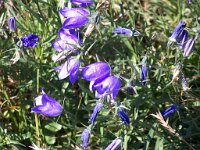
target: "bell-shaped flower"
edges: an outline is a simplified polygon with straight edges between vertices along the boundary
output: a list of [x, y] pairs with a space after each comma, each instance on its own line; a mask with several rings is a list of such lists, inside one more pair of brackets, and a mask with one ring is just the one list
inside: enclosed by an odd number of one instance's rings
[[78, 73], [80, 65], [80, 61], [78, 59], [74, 58], [69, 58], [63, 65], [53, 68], [60, 74], [58, 75], [59, 79], [60, 80], [64, 79], [69, 76], [70, 77], [70, 81], [73, 86], [74, 84], [78, 78]]
[[172, 105], [165, 110], [161, 113], [163, 117], [166, 117], [164, 118], [168, 117], [176, 112], [178, 109], [177, 105], [174, 104]]
[[8, 26], [9, 30], [13, 32], [16, 31], [16, 18], [14, 17], [9, 17], [8, 22]]
[[99, 79], [103, 79], [102, 80], [109, 76], [110, 76], [110, 67], [107, 63], [103, 62], [98, 62], [91, 64], [83, 68], [82, 69], [81, 75], [85, 80], [90, 81], [95, 81]]
[[31, 112], [40, 113], [46, 116], [53, 117], [59, 116], [62, 112], [62, 108], [63, 109], [60, 103], [53, 98], [49, 96], [42, 90], [42, 92], [43, 94], [39, 96], [36, 99], [35, 97], [36, 105], [35, 107], [31, 109]]
[[89, 12], [87, 9], [83, 8], [64, 8], [60, 10], [60, 12], [65, 18], [66, 16], [66, 19], [63, 24], [62, 26], [63, 28], [72, 29], [80, 27], [86, 24], [89, 20], [88, 18]]
[[146, 63], [144, 64], [143, 64], [141, 68], [140, 79], [142, 83], [143, 86], [147, 85], [146, 84], [146, 78], [148, 73], [149, 67]]
[[103, 106], [103, 104], [98, 102], [95, 107], [91, 116], [90, 117], [90, 121], [93, 125], [95, 121], [98, 114], [102, 108]]
[[26, 48], [30, 47], [31, 48], [35, 48], [35, 47], [37, 44], [39, 40], [39, 37], [37, 35], [33, 34], [29, 34], [29, 35], [22, 37], [21, 40], [23, 44], [23, 47]]
[[178, 37], [183, 30], [186, 26], [185, 22], [182, 20], [178, 23], [178, 24], [173, 31], [173, 32], [169, 39], [170, 41], [175, 42], [177, 41]]
[[92, 5], [94, 2], [90, 0], [70, 0], [71, 3], [78, 5], [82, 7], [89, 6], [87, 5]]
[[118, 112], [118, 114], [121, 119], [124, 123], [126, 125], [128, 125], [130, 122], [129, 118], [125, 111], [123, 107], [119, 107]]
[[113, 139], [112, 143], [111, 143], [104, 149], [107, 150], [119, 150], [121, 146], [121, 139], [118, 139], [118, 138], [114, 140]]
[[76, 34], [75, 30], [69, 30], [61, 28], [58, 32], [58, 34], [59, 38], [55, 40], [52, 44], [52, 49], [53, 47], [56, 51], [61, 52], [67, 50], [67, 51], [76, 49], [76, 48], [79, 43], [79, 41], [77, 33]]
[[183, 55], [184, 57], [188, 57], [193, 51], [195, 43], [195, 38], [194, 37], [190, 39], [185, 43], [185, 44], [183, 48]]
[[81, 135], [82, 143], [83, 150], [84, 148], [85, 150], [88, 146], [89, 141], [90, 137], [90, 133], [88, 129], [84, 129], [84, 130]]
[[124, 34], [130, 37], [132, 37], [133, 33], [132, 30], [126, 28], [119, 27], [115, 28], [112, 32], [112, 33], [119, 34]]
[[184, 29], [180, 35], [178, 39], [178, 43], [180, 48], [182, 49], [186, 42], [187, 42], [188, 36], [188, 31]]
[[116, 97], [119, 91], [121, 86], [121, 82], [119, 78], [115, 76], [111, 76], [109, 77], [108, 77], [99, 83], [93, 85], [93, 89], [97, 91], [96, 97], [99, 98], [101, 98], [105, 96], [106, 95], [110, 95], [112, 99], [112, 100], [116, 100]]

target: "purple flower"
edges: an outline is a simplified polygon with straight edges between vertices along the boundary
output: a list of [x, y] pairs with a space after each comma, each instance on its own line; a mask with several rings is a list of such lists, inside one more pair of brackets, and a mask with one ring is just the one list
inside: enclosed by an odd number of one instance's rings
[[188, 38], [188, 31], [184, 29], [180, 35], [178, 39], [178, 43], [180, 48], [182, 49], [186, 42]]
[[74, 84], [78, 78], [78, 73], [80, 65], [80, 61], [75, 58], [72, 58], [68, 59], [63, 65], [53, 68], [60, 74], [58, 75], [59, 79], [60, 80], [65, 79], [66, 77], [70, 76], [70, 81], [73, 86]]
[[23, 44], [23, 47], [26, 48], [30, 47], [31, 48], [35, 48], [35, 47], [37, 44], [39, 40], [39, 37], [37, 35], [33, 34], [29, 34], [29, 35], [22, 37], [21, 40]]
[[118, 139], [113, 140], [111, 144], [110, 144], [104, 149], [107, 150], [118, 150], [121, 146], [121, 139], [120, 139], [116, 138]]
[[147, 85], [146, 84], [146, 78], [148, 73], [149, 67], [146, 63], [142, 65], [141, 70], [140, 79], [141, 81], [143, 86]]
[[110, 76], [110, 67], [107, 63], [103, 62], [98, 62], [91, 64], [87, 66], [82, 69], [81, 75], [85, 80], [90, 81], [98, 81], [96, 80], [101, 79], [101, 81], [107, 77]]
[[163, 117], [168, 117], [176, 112], [178, 108], [177, 105], [174, 104], [172, 105], [165, 110], [161, 113]]
[[63, 24], [63, 28], [72, 29], [80, 27], [86, 24], [89, 20], [88, 18], [89, 12], [87, 9], [83, 8], [64, 8], [60, 10], [60, 12], [65, 18], [66, 16], [66, 19]]
[[16, 18], [14, 17], [9, 17], [8, 22], [8, 26], [9, 30], [14, 32], [15, 30], [16, 32]]
[[121, 86], [121, 82], [119, 78], [115, 76], [111, 76], [109, 77], [108, 77], [102, 81], [98, 83], [93, 85], [93, 89], [97, 91], [96, 97], [99, 98], [104, 97], [106, 95], [111, 95], [111, 98], [114, 100], [116, 100], [116, 97], [119, 91]]
[[88, 130], [89, 129], [84, 129], [84, 130], [81, 135], [82, 142], [82, 146], [85, 150], [88, 146], [88, 143], [90, 138], [90, 134]]
[[190, 39], [185, 43], [185, 44], [183, 48], [183, 55], [184, 57], [188, 57], [193, 51], [195, 43], [195, 38], [194, 37]]
[[90, 0], [70, 0], [70, 2], [80, 6], [83, 7], [87, 6], [88, 5], [92, 5], [94, 2]]
[[124, 34], [129, 36], [130, 38], [133, 34], [132, 30], [126, 28], [118, 27], [116, 28], [112, 31], [112, 32], [116, 34]]
[[186, 26], [185, 22], [182, 20], [178, 23], [178, 24], [173, 31], [173, 32], [170, 38], [169, 39], [169, 40], [174, 42], [178, 40], [177, 39], [180, 34]]
[[124, 109], [125, 108], [119, 107], [118, 112], [119, 117], [121, 118], [125, 125], [128, 125], [130, 122], [129, 118]]
[[58, 102], [53, 98], [47, 95], [44, 91], [43, 89], [42, 92], [43, 94], [39, 96], [36, 99], [35, 97], [36, 105], [35, 107], [31, 109], [31, 112], [40, 113], [46, 116], [53, 117], [59, 116], [62, 112], [62, 107], [60, 103]]
[[98, 102], [95, 107], [91, 116], [90, 117], [90, 121], [93, 125], [95, 121], [98, 114], [102, 108], [103, 106], [103, 104]]
[[74, 29], [69, 30], [61, 28], [58, 33], [59, 37], [59, 39], [56, 39], [52, 44], [52, 49], [53, 47], [56, 51], [61, 52], [66, 50], [70, 51], [68, 50], [74, 50], [76, 47], [79, 41], [78, 40], [78, 36]]
[[192, 0], [188, 0], [188, 3], [191, 4], [192, 4]]

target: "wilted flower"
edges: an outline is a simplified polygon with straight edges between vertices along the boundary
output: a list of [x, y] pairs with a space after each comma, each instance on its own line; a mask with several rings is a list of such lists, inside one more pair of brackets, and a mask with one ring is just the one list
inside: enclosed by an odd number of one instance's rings
[[93, 125], [95, 121], [98, 114], [102, 108], [103, 106], [103, 104], [98, 102], [95, 107], [91, 116], [90, 117], [90, 121]]
[[16, 32], [16, 18], [14, 17], [9, 17], [8, 22], [8, 24], [9, 30], [14, 32], [15, 30]]
[[177, 39], [180, 34], [186, 26], [185, 22], [182, 20], [178, 23], [178, 24], [173, 31], [173, 32], [170, 38], [169, 39], [169, 40], [174, 42], [178, 40]]
[[82, 146], [85, 150], [88, 146], [88, 144], [90, 137], [90, 131], [89, 133], [88, 129], [84, 129], [84, 130], [81, 135], [82, 142]]
[[60, 103], [58, 102], [53, 98], [47, 95], [44, 91], [43, 89], [42, 92], [43, 94], [35, 98], [36, 104], [36, 106], [30, 110], [32, 111], [30, 112], [40, 113], [46, 116], [53, 117], [59, 116], [62, 112], [62, 107]]
[[22, 37], [21, 40], [23, 44], [23, 47], [26, 48], [30, 47], [31, 48], [35, 48], [35, 47], [37, 44], [39, 40], [39, 37], [37, 35], [33, 34], [29, 34], [29, 35]]
[[188, 40], [185, 44], [183, 48], [183, 55], [184, 57], [188, 57], [193, 51], [194, 45], [195, 45], [195, 41], [194, 36], [193, 38]]
[[174, 81], [178, 80], [178, 79], [180, 72], [180, 65], [178, 64], [174, 67], [176, 68], [173, 68], [172, 72], [173, 74], [172, 81]]
[[188, 91], [190, 89], [188, 85], [188, 83], [184, 75], [182, 73], [181, 78], [181, 80], [183, 91]]
[[65, 79], [66, 77], [70, 76], [70, 81], [72, 85], [75, 83], [78, 78], [78, 72], [80, 65], [80, 61], [77, 59], [75, 58], [72, 58], [68, 59], [63, 65], [53, 68], [60, 74], [58, 75], [59, 79], [60, 80]]
[[174, 104], [172, 105], [165, 110], [161, 113], [163, 117], [166, 117], [164, 118], [168, 117], [176, 112], [178, 108], [177, 105]]
[[146, 84], [146, 78], [148, 73], [149, 67], [146, 63], [142, 65], [141, 68], [140, 79], [142, 83], [143, 86], [147, 85]]
[[118, 27], [116, 28], [112, 31], [112, 32], [116, 34], [124, 34], [129, 36], [130, 38], [133, 34], [132, 30], [126, 28]]
[[124, 109], [125, 108], [119, 107], [118, 112], [119, 117], [121, 118], [125, 125], [128, 125], [130, 122], [129, 118]]
[[104, 149], [107, 150], [118, 150], [121, 146], [121, 139], [120, 139], [116, 138], [118, 139], [113, 140], [111, 144], [110, 144]]
[[99, 79], [99, 82], [106, 78], [106, 77], [110, 76], [110, 67], [107, 63], [103, 62], [98, 62], [91, 64], [87, 66], [82, 69], [81, 75], [85, 80], [90, 81], [98, 81]]
[[99, 98], [104, 97], [106, 95], [110, 95], [113, 100], [116, 100], [116, 97], [119, 91], [121, 86], [121, 82], [119, 78], [116, 76], [112, 76], [108, 77], [102, 81], [98, 83], [93, 85], [93, 87], [92, 85], [93, 89], [97, 91], [96, 97]]
[[180, 35], [178, 39], [178, 43], [180, 48], [182, 49], [187, 41], [188, 37], [188, 31], [184, 29]]
[[77, 28], [82, 26], [86, 24], [89, 20], [88, 18], [89, 12], [87, 9], [83, 8], [64, 8], [60, 10], [60, 12], [65, 18], [66, 16], [66, 20], [64, 22], [62, 27], [64, 28], [71, 29]]
[[80, 6], [84, 7], [88, 5], [92, 5], [94, 2], [90, 0], [70, 0], [70, 2]]

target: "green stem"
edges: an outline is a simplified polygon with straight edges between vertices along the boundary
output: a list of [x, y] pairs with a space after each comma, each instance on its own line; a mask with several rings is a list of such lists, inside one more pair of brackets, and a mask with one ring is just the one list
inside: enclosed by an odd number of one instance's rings
[[[40, 138], [39, 135], [40, 137], [39, 128], [39, 123], [38, 116], [35, 112], [34, 115], [35, 119], [36, 131], [36, 143], [39, 148], [40, 146]], [[37, 76], [36, 80], [37, 84], [36, 87], [36, 91], [38, 95], [39, 91], [39, 71], [40, 71], [38, 67], [37, 70], [37, 74], [36, 78]]]

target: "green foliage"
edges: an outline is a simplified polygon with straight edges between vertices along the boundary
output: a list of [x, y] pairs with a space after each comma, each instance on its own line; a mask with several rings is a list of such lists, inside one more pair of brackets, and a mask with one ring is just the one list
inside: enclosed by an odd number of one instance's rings
[[[178, 112], [169, 118], [169, 125], [191, 146], [195, 149], [200, 149], [200, 108], [200, 62], [199, 39], [197, 39], [193, 54], [188, 59], [184, 59], [178, 46], [175, 44], [169, 48], [167, 45], [168, 39], [177, 23], [181, 19], [185, 20], [190, 36], [195, 35], [195, 30], [200, 31], [199, 27], [200, 1], [194, 1], [190, 6], [187, 1], [157, 0], [147, 0], [143, 1], [139, 0], [112, 0], [106, 2], [100, 12], [100, 20], [91, 35], [85, 39], [82, 49], [88, 53], [82, 57], [81, 67], [97, 61], [104, 61], [109, 63], [112, 71], [112, 75], [119, 75], [122, 82], [122, 87], [117, 97], [117, 101], [125, 106], [131, 121], [130, 125], [125, 126], [118, 116], [114, 109], [109, 106], [105, 106], [99, 114], [94, 127], [91, 132], [91, 136], [88, 149], [103, 149], [113, 140], [117, 137], [122, 138], [122, 149], [126, 150], [143, 149], [153, 149], [157, 150], [170, 149], [189, 149], [188, 145], [165, 129], [150, 114], [163, 110], [168, 106], [172, 104], [176, 104], [180, 106]], [[81, 149], [81, 134], [85, 127], [89, 125], [88, 121], [96, 102], [94, 95], [89, 89], [89, 83], [80, 78], [78, 82], [73, 86], [69, 83], [69, 79], [59, 81], [56, 73], [53, 68], [60, 63], [54, 63], [51, 58], [55, 52], [51, 47], [53, 40], [57, 38], [57, 32], [62, 25], [62, 21], [59, 11], [65, 1], [51, 0], [14, 0], [12, 1], [4, 1], [4, 5], [0, 5], [0, 110], [0, 149], [28, 149], [34, 143], [39, 146], [46, 149]], [[61, 103], [63, 107], [63, 112], [60, 117], [52, 118], [39, 115], [35, 116], [30, 112], [32, 107], [34, 107], [34, 98], [39, 95], [42, 87], [44, 87], [46, 92]], [[20, 38], [31, 33], [33, 33], [39, 36], [39, 42], [35, 49], [24, 49], [22, 54], [22, 49], [17, 45]], [[181, 71], [189, 82], [190, 91], [183, 91], [180, 79], [176, 81], [172, 81], [173, 74], [172, 69], [179, 63], [181, 63]], [[117, 26], [138, 30], [142, 35], [130, 38], [125, 35], [116, 35], [111, 32]], [[147, 57], [148, 66], [150, 66], [146, 86], [141, 86], [140, 76], [142, 61]], [[17, 32], [9, 32], [7, 25], [7, 18], [14, 15], [17, 19]], [[134, 94], [130, 94], [126, 91], [128, 82], [133, 80]], [[92, 14], [97, 12], [96, 8], [98, 1], [95, 1], [95, 5], [88, 8]], [[18, 61], [14, 63], [10, 60], [20, 53], [20, 57]], [[37, 134], [36, 118], [38, 118], [39, 138]], [[81, 37], [89, 24], [81, 29]]]

